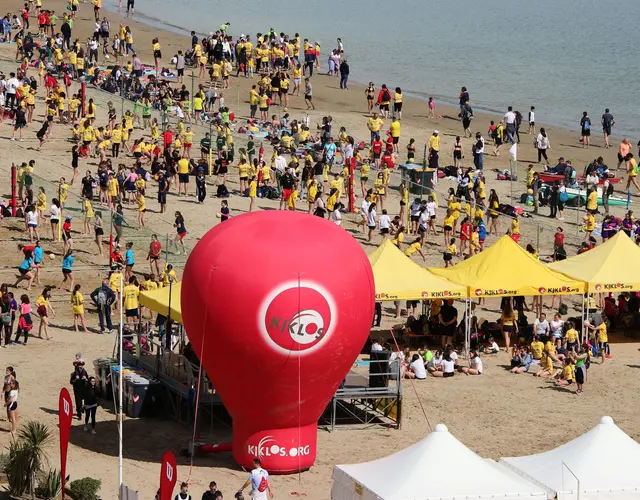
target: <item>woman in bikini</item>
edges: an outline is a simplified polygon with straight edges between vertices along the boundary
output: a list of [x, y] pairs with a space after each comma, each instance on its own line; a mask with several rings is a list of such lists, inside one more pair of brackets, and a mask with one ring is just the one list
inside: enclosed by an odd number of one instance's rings
[[371, 115], [373, 111], [374, 106], [374, 102], [376, 90], [374, 85], [373, 82], [369, 82], [368, 86], [365, 90], [365, 94], [367, 101], [368, 112], [370, 116]]

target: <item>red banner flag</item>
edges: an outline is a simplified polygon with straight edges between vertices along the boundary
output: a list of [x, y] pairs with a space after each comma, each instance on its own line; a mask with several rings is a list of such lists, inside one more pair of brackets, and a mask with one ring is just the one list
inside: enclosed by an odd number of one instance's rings
[[69, 392], [66, 388], [62, 388], [59, 397], [59, 418], [60, 440], [61, 475], [62, 491], [62, 500], [64, 498], [66, 471], [67, 453], [73, 414], [72, 400]]
[[166, 451], [163, 456], [162, 461], [160, 479], [160, 491], [159, 500], [171, 500], [177, 479], [177, 471], [176, 458], [170, 451]]

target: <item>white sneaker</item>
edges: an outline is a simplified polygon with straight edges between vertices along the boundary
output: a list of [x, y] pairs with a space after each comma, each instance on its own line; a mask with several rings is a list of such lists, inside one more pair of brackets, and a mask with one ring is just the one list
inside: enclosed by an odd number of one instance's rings
[[91, 432], [92, 435], [96, 435], [96, 433], [95, 429], [92, 429]]
[[87, 425], [85, 423], [84, 427], [84, 431], [87, 432], [89, 430]]

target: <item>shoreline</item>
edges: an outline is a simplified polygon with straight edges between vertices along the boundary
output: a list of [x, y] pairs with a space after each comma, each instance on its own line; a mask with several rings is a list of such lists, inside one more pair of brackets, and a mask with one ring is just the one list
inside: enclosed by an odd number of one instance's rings
[[[458, 108], [458, 96], [432, 92], [428, 89], [419, 90], [413, 89], [407, 89], [403, 87], [403, 94], [407, 97], [426, 104], [429, 97], [433, 97], [440, 106]], [[159, 24], [160, 29], [180, 36], [190, 37], [191, 29], [180, 25], [171, 23], [162, 19], [138, 10], [136, 14], [135, 20], [148, 26], [155, 27], [155, 23]], [[472, 92], [471, 106], [474, 111], [474, 117], [487, 116], [491, 120], [501, 119], [509, 105], [509, 98], [505, 99], [504, 111], [481, 101], [474, 101]], [[574, 127], [559, 121], [547, 121], [537, 122], [537, 127], [544, 126], [546, 130], [573, 134], [579, 138], [579, 122], [583, 109], [576, 109]], [[612, 141], [619, 143], [624, 136], [630, 138], [633, 143], [636, 132], [630, 131], [621, 131], [614, 128], [613, 134], [609, 136]], [[376, 82], [376, 77], [357, 79], [352, 79], [350, 74], [349, 81], [350, 85], [361, 87], [363, 91], [369, 81], [374, 81], [378, 90], [381, 83]], [[592, 132], [598, 131], [601, 135], [599, 112], [592, 116]], [[102, 8], [117, 15], [118, 11], [117, 6], [110, 5], [106, 2]], [[523, 128], [529, 125], [526, 120], [528, 108], [519, 111], [523, 114]], [[199, 37], [207, 37], [208, 33], [195, 31]], [[322, 67], [326, 69], [326, 60], [321, 60]], [[390, 89], [397, 85], [383, 82], [387, 84]], [[231, 33], [235, 40], [240, 34]], [[518, 111], [518, 105], [513, 105], [514, 109]], [[347, 51], [347, 58], [352, 58]], [[603, 105], [602, 111], [607, 106]]]

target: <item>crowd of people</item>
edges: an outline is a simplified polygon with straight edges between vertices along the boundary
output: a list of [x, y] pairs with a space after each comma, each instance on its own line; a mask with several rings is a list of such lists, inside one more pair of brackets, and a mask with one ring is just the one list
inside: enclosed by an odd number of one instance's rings
[[[80, 3], [73, 0], [61, 19], [37, 6], [38, 34], [29, 32], [30, 6], [3, 23], [5, 35], [16, 41], [16, 71], [0, 76], [0, 121], [12, 123], [11, 140], [24, 141], [25, 131], [35, 129], [38, 151], [46, 150], [51, 137], [67, 137], [73, 144], [69, 153], [69, 180], [60, 177], [56, 194], [32, 187], [39, 172], [35, 159], [18, 167], [18, 200], [25, 222], [16, 283], [2, 285], [2, 346], [27, 345], [34, 322], [38, 321], [37, 338], [51, 340], [49, 321], [57, 316], [51, 302], [53, 292], [65, 295], [75, 331], [90, 331], [89, 304], [98, 316], [99, 333], [114, 331], [113, 313], [122, 306], [126, 327], [136, 328], [142, 320], [139, 292], [165, 287], [179, 279], [174, 267], [162, 257], [163, 247], [155, 234], [144, 249], [123, 237], [123, 226], [146, 228], [154, 222], [152, 212], [166, 214], [173, 199], [194, 197], [200, 204], [215, 196], [219, 205], [215, 215], [224, 223], [232, 217], [233, 196], [249, 198], [249, 212], [258, 209], [257, 199], [277, 200], [279, 209], [304, 211], [342, 225], [348, 206], [360, 197], [356, 217], [364, 244], [376, 244], [389, 239], [410, 258], [426, 259], [434, 244], [446, 267], [484, 251], [486, 237], [508, 234], [519, 243], [523, 210], [500, 200], [496, 190], [485, 187], [484, 152], [491, 142], [497, 157], [504, 143], [519, 144], [522, 114], [510, 106], [500, 122], [491, 121], [486, 135], [470, 130], [473, 117], [469, 89], [460, 89], [460, 116], [464, 137], [457, 136], [448, 154], [443, 151], [441, 131], [432, 129], [427, 140], [427, 166], [452, 178], [456, 184], [445, 194], [433, 189], [428, 194], [412, 197], [410, 182], [398, 183], [399, 203], [394, 207], [395, 171], [400, 164], [416, 163], [417, 139], [402, 134], [403, 89], [370, 84], [365, 88], [367, 140], [359, 140], [357, 132], [335, 124], [328, 112], [315, 124], [309, 117], [293, 119], [288, 108], [294, 104], [315, 110], [313, 83], [321, 64], [319, 43], [275, 31], [232, 37], [229, 22], [202, 39], [192, 32], [190, 46], [165, 59], [158, 36], [152, 41], [153, 64], [144, 64], [135, 49], [133, 29], [123, 22], [114, 33], [110, 22], [100, 14], [101, 0], [94, 0], [95, 32], [85, 43], [71, 37]], [[436, 336], [437, 350], [424, 345], [418, 351], [374, 341], [372, 351], [389, 350], [402, 378], [415, 380], [484, 374], [483, 360], [501, 351], [493, 336], [502, 335], [514, 374], [531, 373], [582, 393], [592, 358], [611, 358], [607, 332], [623, 315], [609, 296], [597, 306], [593, 296], [585, 296], [590, 320], [580, 326], [561, 309], [549, 323], [543, 313], [529, 326], [525, 312], [529, 310], [523, 297], [503, 299], [500, 320], [475, 325], [472, 346], [466, 361], [458, 355], [458, 313], [452, 301], [432, 300], [424, 316], [409, 315], [408, 332]], [[550, 138], [544, 127], [536, 127], [535, 106], [528, 113], [528, 130], [544, 170], [527, 167], [524, 201], [538, 215], [540, 207], [550, 206], [549, 217], [562, 221], [572, 188], [585, 187], [584, 240], [580, 253], [593, 248], [600, 206], [605, 211], [600, 230], [604, 241], [620, 229], [640, 241], [640, 225], [630, 212], [622, 219], [610, 215], [608, 201], [614, 194], [613, 172], [600, 157], [587, 165], [582, 176], [562, 157], [553, 168], [549, 163]], [[99, 392], [78, 354], [71, 377], [78, 420], [84, 411], [84, 430], [95, 434]], [[109, 268], [97, 288], [80, 281], [74, 269], [79, 234], [88, 235], [97, 260]], [[341, 38], [329, 49], [327, 75], [338, 78], [341, 89], [348, 90], [349, 66]], [[119, 113], [111, 101], [102, 109], [91, 97], [84, 102], [78, 86], [80, 78], [89, 85], [129, 100], [132, 108]], [[232, 110], [224, 96], [234, 76], [252, 79], [247, 110]], [[4, 383], [5, 402], [12, 433], [18, 428], [18, 384], [14, 369], [8, 367]], [[638, 166], [628, 138], [619, 145], [617, 170], [624, 166], [628, 190], [637, 185]], [[187, 253], [187, 214], [175, 209], [171, 246], [176, 253]], [[560, 226], [554, 237], [553, 261], [567, 258], [563, 230]], [[266, 474], [258, 460], [247, 485], [257, 492]], [[71, 195], [81, 197], [81, 221], [64, 212]], [[586, 112], [581, 120], [581, 145], [590, 147], [591, 120]], [[46, 256], [61, 257], [59, 281], [50, 279]], [[606, 148], [615, 121], [608, 109], [601, 118]], [[191, 93], [184, 82], [186, 67], [198, 73], [199, 81]], [[106, 213], [113, 219], [113, 243], [104, 238]], [[223, 497], [214, 481], [202, 499]], [[30, 292], [34, 286], [43, 287], [32, 312]], [[149, 260], [149, 271], [136, 266], [136, 252]], [[428, 119], [437, 120], [436, 101], [429, 98]], [[98, 167], [82, 175], [78, 169], [91, 159]], [[184, 483], [176, 499], [190, 499], [188, 484]], [[473, 138], [468, 162], [463, 139]], [[230, 189], [229, 179], [238, 176], [238, 190]], [[551, 182], [541, 180], [541, 173], [558, 176]], [[630, 310], [633, 296], [621, 300]], [[247, 141], [246, 147], [236, 147], [237, 138]], [[418, 303], [409, 303], [406, 308], [415, 312]], [[396, 319], [402, 315], [397, 302]], [[133, 15], [133, 0], [127, 10]]]

